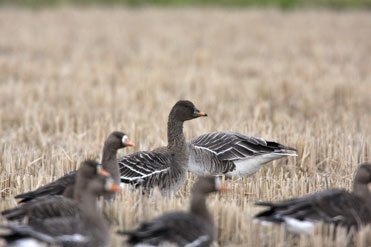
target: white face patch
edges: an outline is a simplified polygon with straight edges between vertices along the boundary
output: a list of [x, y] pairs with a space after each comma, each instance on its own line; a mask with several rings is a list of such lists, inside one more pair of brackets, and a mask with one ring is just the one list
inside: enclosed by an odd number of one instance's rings
[[124, 146], [125, 144], [128, 140], [127, 134], [126, 136], [125, 134], [122, 138], [122, 142]]
[[96, 169], [96, 173], [99, 174], [100, 173], [102, 169], [102, 165], [97, 165]]
[[113, 179], [109, 178], [106, 178], [105, 185], [105, 190], [108, 191], [109, 191], [111, 187], [114, 182]]
[[219, 177], [215, 177], [215, 186], [216, 190], [220, 190], [221, 184], [221, 179]]

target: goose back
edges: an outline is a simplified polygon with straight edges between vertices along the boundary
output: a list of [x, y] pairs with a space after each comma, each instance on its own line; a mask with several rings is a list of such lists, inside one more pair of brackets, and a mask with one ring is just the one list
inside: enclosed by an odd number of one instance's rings
[[[76, 181], [77, 171], [72, 171], [67, 174], [63, 176], [55, 181], [47, 184], [33, 191], [21, 194], [15, 196], [16, 199], [23, 199], [18, 202], [22, 203], [30, 201], [38, 197], [49, 195], [63, 195], [69, 198], [73, 198], [75, 181]], [[103, 148], [102, 163], [103, 168], [109, 172], [117, 184], [120, 180], [119, 168], [117, 161], [117, 150], [129, 146], [134, 146], [134, 143], [129, 141], [126, 134], [118, 131], [115, 131], [110, 134], [106, 140]], [[110, 198], [112, 195], [112, 193], [107, 193], [106, 198]]]
[[12, 232], [8, 234], [0, 236], [2, 238], [11, 243], [15, 243], [26, 238], [36, 239], [46, 243], [59, 244], [66, 247], [71, 247], [78, 246], [85, 247], [92, 246], [103, 247], [110, 246], [109, 228], [102, 215], [98, 213], [97, 209], [96, 200], [95, 202], [97, 196], [107, 190], [114, 191], [118, 191], [120, 187], [116, 185], [114, 185], [112, 179], [108, 179], [103, 177], [98, 177], [90, 181], [86, 192], [81, 194], [79, 198], [76, 199], [83, 210], [81, 210], [80, 218], [66, 217], [56, 217], [43, 220], [35, 220], [26, 225], [22, 224], [16, 225], [1, 226], [4, 228], [11, 230]]
[[267, 206], [268, 209], [258, 213], [255, 217], [263, 221], [267, 221], [279, 223], [283, 222], [295, 231], [293, 224], [299, 224], [305, 222], [310, 223], [314, 223], [318, 221], [322, 221], [326, 223], [332, 223], [346, 227], [358, 229], [362, 225], [366, 225], [371, 223], [371, 211], [370, 192], [367, 185], [371, 182], [371, 164], [362, 164], [359, 168], [355, 176], [354, 183], [354, 191], [350, 192], [340, 189], [335, 189], [327, 190], [296, 198], [289, 199], [279, 202], [260, 202], [256, 205], [263, 206]]
[[68, 189], [68, 193], [65, 194], [68, 197], [72, 198], [73, 194], [72, 192], [76, 177], [77, 171], [71, 171], [65, 175], [55, 181], [45, 185], [33, 191], [21, 194], [15, 196], [16, 199], [23, 199], [18, 202], [20, 203], [24, 203], [32, 200], [38, 197], [40, 197], [48, 195], [63, 195], [66, 189]]
[[214, 177], [201, 177], [193, 187], [189, 212], [172, 212], [166, 213], [152, 220], [142, 223], [135, 231], [125, 231], [120, 233], [128, 236], [128, 243], [134, 245], [147, 244], [157, 246], [165, 243], [174, 244], [177, 246], [200, 246], [207, 247], [212, 243], [215, 237], [215, 232], [213, 220], [206, 206], [206, 198], [209, 193], [222, 190], [222, 188]]
[[40, 220], [55, 217], [64, 217], [69, 216], [78, 218], [81, 213], [81, 208], [76, 200], [84, 194], [89, 185], [90, 181], [99, 177], [99, 172], [108, 173], [101, 169], [101, 165], [93, 160], [86, 160], [81, 165], [76, 175], [76, 181], [74, 187], [73, 199], [58, 195], [47, 195], [42, 197], [38, 197], [26, 203], [23, 203], [13, 209], [9, 209], [2, 212], [2, 215], [9, 220], [20, 220], [26, 217], [29, 221]]

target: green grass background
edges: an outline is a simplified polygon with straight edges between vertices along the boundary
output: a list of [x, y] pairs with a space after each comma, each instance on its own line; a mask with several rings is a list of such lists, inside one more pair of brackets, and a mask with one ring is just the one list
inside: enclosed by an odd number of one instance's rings
[[261, 7], [268, 6], [272, 6], [284, 8], [309, 6], [314, 7], [348, 8], [366, 8], [371, 9], [371, 0], [0, 0], [0, 5], [13, 5], [34, 7], [45, 6], [76, 5], [115, 5], [138, 6], [148, 5], [171, 6], [224, 6], [237, 7], [256, 6]]

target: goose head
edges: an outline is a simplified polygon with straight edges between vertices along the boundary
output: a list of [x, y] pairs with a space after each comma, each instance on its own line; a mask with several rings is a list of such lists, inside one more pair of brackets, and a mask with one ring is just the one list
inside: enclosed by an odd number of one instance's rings
[[371, 207], [371, 193], [369, 189], [369, 185], [371, 182], [371, 163], [364, 163], [359, 166], [354, 179], [353, 189], [353, 193], [354, 193], [365, 200], [366, 200], [367, 204]]
[[195, 184], [192, 191], [197, 192], [204, 194], [208, 194], [214, 192], [222, 191], [226, 191], [230, 190], [226, 187], [227, 186], [221, 185], [220, 179], [217, 177], [210, 176], [206, 176], [204, 177], [200, 177], [198, 181]]
[[121, 191], [121, 187], [118, 185], [114, 183], [113, 179], [109, 177], [104, 177], [100, 176], [90, 181], [88, 185], [87, 190], [91, 193], [96, 196], [98, 196], [106, 192], [119, 192]]
[[360, 165], [357, 171], [354, 179], [354, 183], [360, 184], [367, 185], [370, 183], [371, 183], [371, 163], [364, 163]]
[[119, 131], [115, 131], [111, 133], [105, 142], [105, 146], [107, 146], [114, 149], [118, 149], [123, 148], [129, 146], [135, 146], [135, 144], [129, 140], [128, 136], [124, 133]]
[[202, 112], [196, 108], [194, 104], [190, 101], [186, 100], [179, 100], [173, 107], [170, 113], [169, 117], [174, 119], [178, 121], [185, 121], [200, 117], [205, 117], [208, 115], [204, 112]]
[[105, 177], [109, 177], [110, 175], [107, 171], [103, 169], [101, 164], [93, 160], [85, 160], [81, 165], [79, 171], [80, 176], [82, 176], [86, 178], [94, 178], [95, 176], [100, 175]]

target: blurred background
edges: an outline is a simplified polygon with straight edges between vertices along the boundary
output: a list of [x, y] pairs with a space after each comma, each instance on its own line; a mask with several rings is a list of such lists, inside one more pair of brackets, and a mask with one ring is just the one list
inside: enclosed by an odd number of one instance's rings
[[32, 6], [55, 5], [67, 4], [88, 5], [94, 4], [115, 5], [119, 5], [138, 6], [142, 5], [173, 6], [232, 6], [236, 7], [257, 6], [276, 6], [284, 8], [309, 6], [320, 7], [344, 8], [355, 7], [359, 8], [364, 7], [371, 8], [371, 0], [0, 0], [0, 3], [5, 4], [25, 5]]

